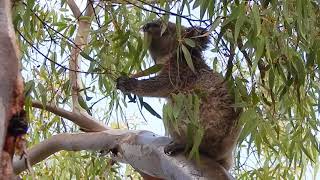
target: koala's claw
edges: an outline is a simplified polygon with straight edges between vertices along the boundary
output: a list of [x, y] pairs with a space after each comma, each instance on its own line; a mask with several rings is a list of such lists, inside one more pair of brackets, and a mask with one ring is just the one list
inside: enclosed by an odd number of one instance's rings
[[173, 141], [171, 142], [167, 145], [164, 148], [165, 155], [166, 154], [170, 156], [172, 156], [184, 151], [186, 146], [183, 144], [181, 144]]

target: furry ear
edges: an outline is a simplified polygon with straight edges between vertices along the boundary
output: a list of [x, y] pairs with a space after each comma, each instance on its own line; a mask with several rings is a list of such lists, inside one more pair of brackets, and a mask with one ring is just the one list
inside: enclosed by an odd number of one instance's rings
[[192, 39], [195, 43], [197, 48], [198, 48], [202, 51], [206, 49], [207, 48], [209, 43], [210, 43], [210, 39], [209, 34], [206, 28], [199, 27], [197, 26], [193, 26], [195, 27], [190, 27], [185, 30], [185, 34], [184, 37]]

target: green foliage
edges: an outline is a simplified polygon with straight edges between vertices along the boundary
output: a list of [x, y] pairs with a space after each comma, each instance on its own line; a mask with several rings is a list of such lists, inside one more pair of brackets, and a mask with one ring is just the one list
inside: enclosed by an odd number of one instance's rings
[[[41, 180], [45, 177], [52, 180], [52, 177], [60, 177], [57, 179], [108, 179], [121, 180], [122, 178], [118, 173], [120, 166], [119, 164], [112, 165], [112, 160], [108, 158], [103, 157], [99, 157], [96, 153], [82, 152], [61, 152], [57, 153], [55, 158], [51, 158], [46, 164], [46, 166], [42, 167], [38, 165], [36, 167], [37, 171], [35, 171], [33, 175], [26, 176], [22, 179], [34, 179], [34, 177], [42, 177]], [[131, 174], [134, 176], [134, 173]]]
[[180, 93], [176, 94], [173, 94], [169, 104], [168, 102], [163, 108], [163, 119], [165, 127], [168, 131], [172, 131], [179, 136], [188, 137], [188, 142], [186, 150], [192, 149], [189, 154], [189, 158], [195, 158], [199, 161], [199, 148], [204, 132], [204, 130], [200, 121], [200, 117], [199, 110], [201, 102], [200, 99], [196, 93], [188, 93], [186, 94]]

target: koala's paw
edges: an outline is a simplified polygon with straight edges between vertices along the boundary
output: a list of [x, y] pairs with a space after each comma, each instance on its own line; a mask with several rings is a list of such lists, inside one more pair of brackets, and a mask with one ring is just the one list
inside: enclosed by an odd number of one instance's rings
[[129, 93], [130, 92], [134, 89], [136, 85], [136, 81], [137, 81], [136, 79], [127, 77], [126, 76], [123, 76], [119, 77], [116, 81], [116, 88], [120, 90], [125, 93]]
[[170, 155], [168, 156], [172, 156], [175, 155], [184, 151], [186, 147], [184, 144], [182, 144], [172, 141], [172, 142], [165, 146], [164, 149], [165, 154]]

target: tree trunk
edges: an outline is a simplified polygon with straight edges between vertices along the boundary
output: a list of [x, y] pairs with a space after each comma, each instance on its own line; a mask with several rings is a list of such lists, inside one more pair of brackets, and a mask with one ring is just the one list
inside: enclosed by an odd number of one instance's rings
[[16, 40], [11, 18], [11, 5], [10, 0], [1, 0], [0, 3], [0, 71], [0, 119], [0, 158], [1, 162], [0, 171], [0, 179], [11, 179], [14, 177], [12, 165], [12, 157], [14, 152], [15, 146], [15, 137], [7, 134], [7, 128], [12, 115], [18, 113], [22, 110], [23, 104], [23, 87], [22, 78], [20, 72], [18, 49], [16, 44]]

